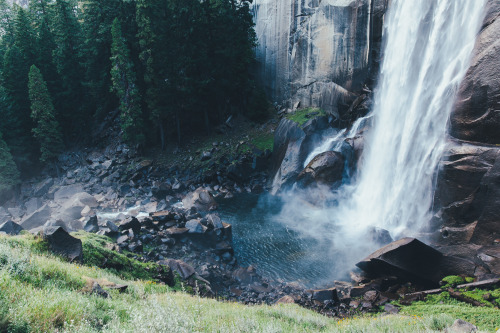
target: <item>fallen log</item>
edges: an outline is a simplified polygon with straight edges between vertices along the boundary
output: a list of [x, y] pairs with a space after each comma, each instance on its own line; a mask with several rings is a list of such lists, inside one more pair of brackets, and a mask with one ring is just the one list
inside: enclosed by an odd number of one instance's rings
[[485, 304], [468, 297], [464, 295], [460, 292], [452, 291], [454, 290], [450, 289], [448, 290], [450, 297], [451, 297], [463, 302], [470, 304], [477, 307], [483, 307], [487, 305]]
[[[457, 285], [456, 289], [466, 289], [481, 288], [490, 287], [500, 283], [500, 278], [493, 278], [495, 279], [491, 279], [480, 281], [465, 284]], [[446, 290], [440, 289], [430, 289], [432, 290], [427, 290], [413, 293], [405, 294], [404, 297], [424, 296], [441, 293], [442, 292]]]

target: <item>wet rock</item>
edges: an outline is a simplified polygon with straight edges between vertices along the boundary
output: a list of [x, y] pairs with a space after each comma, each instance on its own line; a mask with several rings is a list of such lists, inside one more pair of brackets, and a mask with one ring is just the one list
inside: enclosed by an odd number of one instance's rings
[[63, 256], [67, 258], [71, 261], [83, 259], [82, 241], [72, 236], [66, 231], [61, 227], [44, 227], [42, 233], [44, 239], [48, 241], [50, 251]]
[[498, 79], [500, 75], [500, 40], [500, 2], [493, 0], [489, 0], [486, 9], [486, 14], [481, 31], [477, 37], [471, 64], [461, 84], [453, 112], [450, 118], [451, 122], [451, 134], [459, 139], [484, 143], [500, 144], [500, 133], [498, 129], [500, 124], [500, 83]]
[[99, 229], [98, 221], [97, 216], [93, 216], [85, 219], [85, 220], [83, 223], [84, 227], [83, 228], [86, 232], [93, 233], [95, 233], [100, 230]]
[[377, 244], [379, 246], [383, 246], [393, 242], [393, 240], [388, 231], [384, 229], [376, 227], [374, 227], [369, 230], [370, 237], [373, 243]]
[[332, 151], [326, 152], [316, 156], [297, 177], [298, 184], [305, 187], [315, 184], [323, 184], [333, 186], [340, 183], [342, 179], [345, 164], [345, 160], [341, 153]]
[[234, 271], [232, 275], [235, 280], [242, 284], [251, 284], [257, 276], [256, 272], [254, 267], [250, 266], [246, 268], [241, 267]]
[[114, 233], [118, 233], [119, 231], [119, 227], [114, 223], [110, 221], [106, 221], [105, 223], [105, 227], [109, 229], [110, 231]]
[[208, 224], [210, 225], [214, 228], [212, 229], [220, 229], [224, 228], [223, 222], [217, 214], [211, 214], [207, 215]]
[[174, 237], [178, 237], [183, 235], [189, 232], [189, 230], [188, 228], [184, 228], [172, 227], [165, 230], [165, 234]]
[[140, 232], [141, 228], [141, 224], [136, 217], [130, 217], [126, 219], [119, 224], [119, 230], [125, 230], [132, 229], [135, 234], [137, 234]]
[[390, 275], [395, 276], [404, 280], [414, 281], [426, 285], [436, 286], [441, 279], [449, 275], [457, 275], [464, 274], [471, 277], [474, 273], [475, 265], [473, 262], [463, 259], [457, 257], [445, 256], [437, 250], [425, 244], [414, 238], [404, 238], [383, 247], [372, 254], [360, 262], [355, 265], [360, 268], [372, 276], [386, 276]]
[[46, 204], [30, 215], [29, 215], [22, 219], [21, 225], [24, 229], [28, 230], [42, 226], [49, 220], [52, 214], [52, 209]]
[[24, 228], [22, 227], [18, 224], [10, 220], [0, 225], [0, 232], [3, 232], [9, 235], [18, 235]]
[[450, 328], [446, 330], [446, 332], [453, 333], [466, 333], [477, 332], [477, 327], [474, 325], [468, 322], [464, 321], [460, 319], [457, 319]]

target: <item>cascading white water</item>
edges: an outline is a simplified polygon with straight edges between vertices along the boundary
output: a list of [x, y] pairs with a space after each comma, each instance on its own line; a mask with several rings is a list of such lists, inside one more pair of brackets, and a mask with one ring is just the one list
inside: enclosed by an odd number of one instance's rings
[[[337, 257], [344, 257], [336, 262], [337, 270], [349, 269], [355, 261], [367, 255], [376, 245], [371, 243], [368, 236], [370, 228], [379, 227], [388, 230], [395, 239], [418, 232], [429, 219], [433, 196], [433, 181], [444, 146], [448, 120], [458, 86], [468, 68], [470, 57], [483, 16], [485, 0], [393, 0], [390, 6], [384, 34], [386, 47], [378, 87], [374, 95], [373, 127], [367, 137], [362, 166], [357, 179], [353, 184], [342, 187], [334, 197], [338, 204], [333, 207], [307, 208], [294, 193], [288, 199], [280, 216], [283, 222], [310, 237], [315, 238]], [[324, 143], [314, 154], [335, 147], [332, 140]]]

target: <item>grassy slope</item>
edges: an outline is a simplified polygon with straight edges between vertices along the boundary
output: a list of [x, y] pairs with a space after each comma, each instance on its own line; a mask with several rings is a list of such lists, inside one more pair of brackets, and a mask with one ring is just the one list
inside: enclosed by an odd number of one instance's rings
[[[93, 332], [99, 331], [114, 332], [408, 332], [427, 332], [441, 330], [451, 324], [454, 317], [440, 312], [431, 315], [424, 309], [422, 318], [410, 314], [420, 311], [420, 307], [409, 308], [408, 315], [368, 317], [340, 320], [330, 319], [294, 305], [264, 306], [248, 306], [187, 295], [151, 281], [137, 280], [124, 280], [118, 276], [133, 273], [117, 270], [112, 272], [98, 267], [67, 263], [57, 257], [47, 254], [44, 244], [29, 235], [14, 237], [0, 236], [0, 332], [40, 332], [44, 331]], [[106, 299], [88, 294], [93, 281], [97, 281], [103, 286], [124, 283], [129, 285], [127, 292], [120, 294], [115, 291], [110, 291], [112, 298]], [[97, 240], [90, 236], [95, 245]], [[144, 267], [135, 266], [139, 271]]]

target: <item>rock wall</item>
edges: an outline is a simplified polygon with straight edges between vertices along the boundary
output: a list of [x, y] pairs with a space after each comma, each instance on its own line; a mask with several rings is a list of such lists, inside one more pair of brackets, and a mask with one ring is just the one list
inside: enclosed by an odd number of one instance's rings
[[436, 214], [437, 227], [441, 227], [440, 243], [449, 245], [470, 243], [477, 245], [494, 246], [496, 253], [488, 255], [500, 272], [500, 198], [500, 127], [500, 2], [496, 0], [489, 0], [483, 25], [477, 39], [471, 65], [461, 85], [455, 107], [450, 120], [451, 126], [450, 131], [451, 137], [437, 180], [437, 189], [435, 199], [435, 207], [440, 210]]
[[348, 107], [353, 98], [352, 92], [361, 90], [363, 83], [369, 83], [378, 70], [378, 62], [382, 37], [383, 17], [389, 0], [255, 0], [252, 8], [256, 24], [255, 28], [259, 43], [256, 52], [259, 65], [258, 72], [268, 94], [274, 101], [280, 103], [287, 101], [289, 105], [300, 102], [302, 106], [319, 106], [335, 115], [343, 107]]

